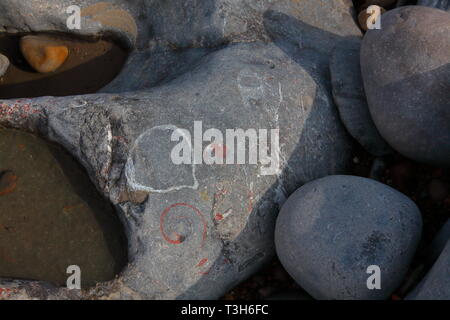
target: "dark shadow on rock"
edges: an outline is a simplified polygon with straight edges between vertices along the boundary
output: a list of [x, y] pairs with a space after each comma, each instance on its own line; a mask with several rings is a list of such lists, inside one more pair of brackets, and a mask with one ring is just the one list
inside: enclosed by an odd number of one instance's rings
[[332, 52], [337, 43], [344, 40], [353, 40], [361, 38], [355, 36], [343, 37], [315, 27], [305, 23], [293, 17], [277, 11], [269, 10], [264, 15], [264, 20], [265, 28], [275, 44], [297, 63], [300, 65], [316, 80], [318, 75], [321, 77], [318, 82], [319, 85], [324, 81], [330, 87], [330, 79], [328, 67], [329, 59]]
[[[450, 167], [450, 110], [449, 106], [450, 96], [450, 64], [445, 64], [435, 69], [397, 80], [380, 86], [374, 82], [370, 83], [373, 78], [369, 75], [365, 84], [371, 90], [367, 97], [376, 97], [376, 101], [369, 101], [371, 115], [384, 138], [399, 152], [410, 159], [439, 166]], [[428, 94], [424, 95], [410, 94], [416, 92], [420, 89]]]
[[[214, 26], [213, 15], [217, 7], [217, 0], [173, 0], [169, 2], [163, 0], [141, 4], [142, 17], [152, 17], [149, 30], [142, 30], [138, 39], [137, 46], [131, 54], [123, 70], [116, 79], [101, 92], [110, 93], [127, 92], [146, 89], [162, 85], [191, 70], [205, 55], [221, 48], [226, 42], [223, 38], [222, 31]], [[151, 39], [152, 43], [150, 49], [148, 39]], [[184, 29], [180, 30], [183, 25]]]

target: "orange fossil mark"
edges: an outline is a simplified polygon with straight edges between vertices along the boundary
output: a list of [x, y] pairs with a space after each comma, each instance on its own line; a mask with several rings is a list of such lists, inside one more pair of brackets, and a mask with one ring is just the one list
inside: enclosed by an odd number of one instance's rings
[[[184, 237], [180, 235], [175, 232], [172, 232], [172, 237], [168, 236], [165, 231], [165, 220], [166, 216], [173, 208], [178, 207], [185, 207], [190, 209], [197, 215], [200, 220], [203, 227], [201, 231], [201, 235], [202, 239], [201, 247], [203, 247], [206, 239], [207, 229], [207, 223], [199, 209], [191, 205], [184, 203], [175, 203], [166, 208], [163, 212], [160, 217], [160, 230], [163, 237], [168, 243], [177, 245], [182, 243], [184, 241]], [[185, 218], [184, 216], [179, 218]]]

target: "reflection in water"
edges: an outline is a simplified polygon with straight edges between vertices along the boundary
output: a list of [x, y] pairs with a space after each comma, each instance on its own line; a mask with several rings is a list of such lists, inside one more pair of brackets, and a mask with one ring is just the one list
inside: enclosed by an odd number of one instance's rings
[[67, 277], [66, 270], [69, 265], [79, 265], [82, 273], [82, 286], [87, 287], [99, 282], [113, 279], [121, 270], [126, 262], [126, 239], [120, 223], [111, 205], [101, 197], [84, 171], [74, 159], [58, 146], [46, 142], [30, 134], [14, 130], [0, 129], [0, 277], [29, 279], [49, 281], [59, 285], [65, 285]]

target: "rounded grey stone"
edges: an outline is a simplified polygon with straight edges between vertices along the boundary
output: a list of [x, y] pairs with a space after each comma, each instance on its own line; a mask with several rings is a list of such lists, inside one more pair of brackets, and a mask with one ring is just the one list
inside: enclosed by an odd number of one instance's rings
[[[309, 183], [300, 188], [286, 201], [277, 219], [275, 235], [276, 250], [282, 264], [293, 278], [312, 296], [317, 299], [385, 299], [397, 288], [406, 273], [421, 236], [422, 221], [419, 209], [408, 197], [389, 187], [373, 180], [351, 176], [336, 175], [319, 179]], [[379, 266], [381, 273], [381, 289], [368, 290], [367, 279], [372, 275], [367, 273], [368, 267], [373, 265]]]
[[417, 161], [435, 165], [450, 166], [450, 15], [442, 10], [419, 6], [406, 6], [390, 11], [383, 15], [381, 30], [369, 30], [364, 38], [361, 50], [361, 67], [370, 113], [380, 133], [389, 145], [405, 156]]
[[338, 108], [340, 118], [350, 135], [369, 152], [376, 156], [381, 156], [389, 154], [393, 151], [380, 135], [371, 117], [367, 103], [362, 81], [360, 62], [359, 61], [361, 42], [358, 38], [340, 41], [333, 51], [330, 61], [330, 71], [331, 77], [333, 98]]

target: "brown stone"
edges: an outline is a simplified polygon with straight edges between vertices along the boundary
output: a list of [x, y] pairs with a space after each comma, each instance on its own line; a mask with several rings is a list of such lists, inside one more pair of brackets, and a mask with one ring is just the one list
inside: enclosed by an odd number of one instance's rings
[[57, 70], [66, 60], [69, 54], [68, 48], [58, 43], [58, 41], [48, 36], [39, 36], [29, 35], [21, 38], [20, 43], [21, 52], [29, 64], [37, 71], [41, 73], [48, 73]]

